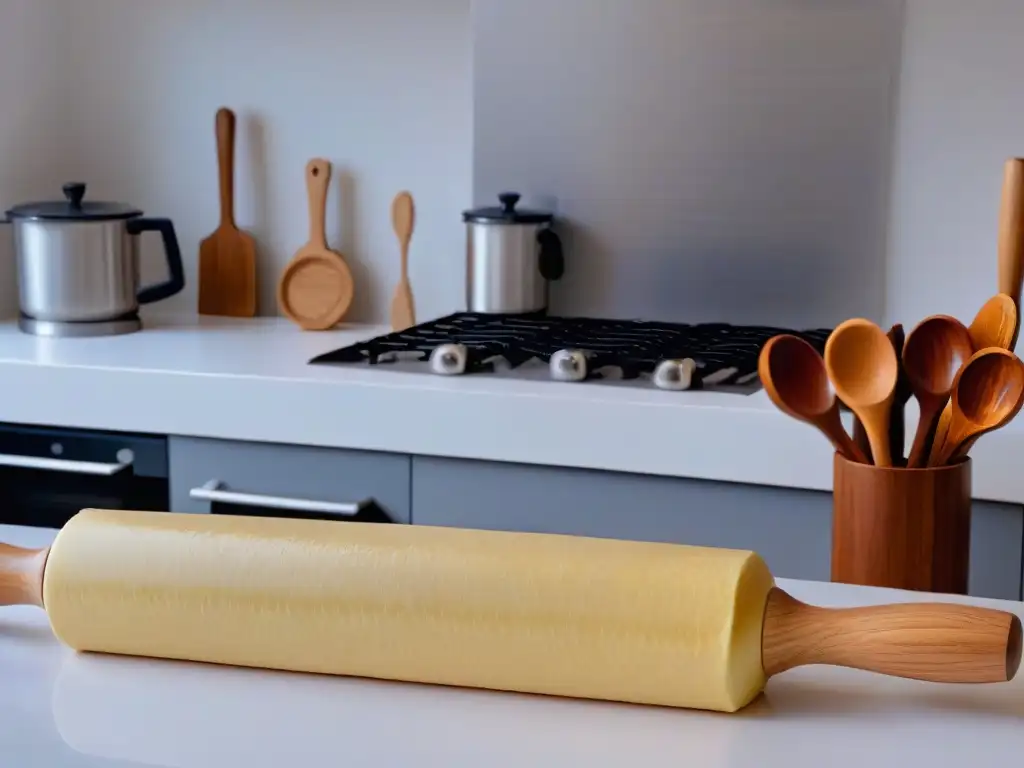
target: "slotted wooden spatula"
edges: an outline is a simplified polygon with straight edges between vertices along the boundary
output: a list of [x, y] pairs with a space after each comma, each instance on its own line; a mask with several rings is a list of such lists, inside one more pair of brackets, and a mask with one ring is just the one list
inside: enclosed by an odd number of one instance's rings
[[221, 215], [220, 224], [214, 233], [201, 242], [199, 253], [199, 290], [198, 309], [200, 314], [239, 317], [254, 317], [257, 311], [256, 248], [252, 237], [237, 227], [234, 216], [234, 157], [236, 118], [231, 109], [221, 108], [216, 114], [216, 133], [218, 156]]

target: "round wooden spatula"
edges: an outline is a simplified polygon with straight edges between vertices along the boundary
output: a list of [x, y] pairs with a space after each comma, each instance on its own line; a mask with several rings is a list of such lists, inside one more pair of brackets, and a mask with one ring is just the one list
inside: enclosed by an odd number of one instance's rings
[[325, 229], [326, 205], [332, 165], [325, 159], [314, 159], [308, 163], [306, 173], [310, 218], [310, 239], [296, 254], [283, 273], [278, 286], [278, 300], [281, 311], [305, 330], [327, 330], [341, 321], [351, 306], [355, 294], [352, 275], [342, 256], [328, 249]]
[[199, 273], [198, 310], [200, 314], [239, 317], [254, 317], [257, 310], [256, 261], [256, 248], [254, 238], [238, 229], [234, 217], [234, 162], [236, 119], [231, 109], [221, 108], [216, 114], [216, 133], [218, 154], [221, 220], [216, 231], [201, 242], [199, 253]]
[[402, 331], [416, 325], [414, 300], [408, 274], [408, 255], [415, 222], [415, 211], [413, 198], [409, 192], [400, 192], [395, 198], [392, 204], [392, 217], [393, 227], [401, 248], [401, 273], [400, 280], [396, 288], [391, 307], [391, 323], [392, 331]]

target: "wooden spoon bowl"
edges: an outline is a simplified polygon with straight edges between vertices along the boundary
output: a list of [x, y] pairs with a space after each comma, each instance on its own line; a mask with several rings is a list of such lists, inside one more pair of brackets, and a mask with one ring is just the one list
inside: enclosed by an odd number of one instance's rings
[[1017, 306], [1009, 295], [1000, 293], [989, 299], [978, 312], [969, 328], [974, 351], [994, 347], [1010, 349], [1017, 326], [1018, 316]]
[[817, 427], [830, 441], [838, 452], [850, 460], [866, 463], [866, 456], [853, 442], [842, 425], [838, 403], [821, 356], [807, 341], [792, 335], [774, 336], [763, 349], [759, 358], [759, 375], [767, 393], [775, 405], [789, 416]]
[[952, 402], [952, 413], [948, 435], [939, 456], [939, 463], [943, 464], [961, 457], [980, 436], [1006, 425], [1018, 414], [1024, 404], [1024, 364], [1010, 351], [998, 348], [990, 348], [977, 352], [961, 370], [953, 387]]
[[882, 467], [892, 466], [889, 433], [891, 409], [900, 368], [891, 340], [876, 324], [864, 319], [852, 319], [841, 324], [833, 331], [826, 344], [824, 360], [829, 377], [837, 394], [862, 422], [868, 435], [875, 464]]
[[971, 357], [974, 350], [969, 332], [958, 319], [945, 315], [936, 315], [923, 320], [909, 336], [903, 351], [904, 369], [912, 390], [920, 405], [920, 418], [908, 464], [909, 468], [921, 468], [927, 461], [931, 438], [941, 413], [949, 400], [954, 381], [961, 368]]

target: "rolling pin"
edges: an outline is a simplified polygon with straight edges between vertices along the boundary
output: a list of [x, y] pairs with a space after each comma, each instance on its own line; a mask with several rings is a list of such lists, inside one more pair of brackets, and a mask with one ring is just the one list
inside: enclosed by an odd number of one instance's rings
[[771, 676], [802, 664], [832, 664], [927, 681], [973, 683], [1009, 681], [1015, 675], [1021, 659], [1021, 621], [1011, 613], [959, 604], [921, 603], [829, 610], [803, 604], [775, 586], [767, 565], [754, 552], [551, 535], [305, 520], [84, 509], [66, 524], [47, 551], [4, 547], [0, 554], [0, 603], [44, 606], [56, 637], [77, 650], [734, 712], [755, 699]]

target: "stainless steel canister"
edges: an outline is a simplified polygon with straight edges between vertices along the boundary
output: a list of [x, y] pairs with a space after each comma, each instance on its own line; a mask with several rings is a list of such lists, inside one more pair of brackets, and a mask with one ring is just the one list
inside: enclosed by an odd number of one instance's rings
[[[38, 321], [61, 323], [92, 323], [113, 320], [135, 312], [141, 303], [149, 303], [173, 296], [184, 288], [184, 270], [173, 224], [167, 219], [143, 217], [140, 210], [123, 204], [83, 201], [86, 185], [72, 182], [64, 186], [65, 200], [16, 206], [6, 213], [12, 227], [18, 274], [20, 310], [23, 316]], [[139, 289], [138, 235], [148, 231], [158, 232], [163, 238], [170, 277], [166, 282]]]
[[564, 270], [564, 259], [561, 241], [552, 228], [554, 218], [553, 213], [516, 209], [521, 195], [509, 192], [499, 195], [500, 207], [486, 207], [464, 212], [463, 217], [467, 227], [467, 267], [466, 276], [467, 308], [469, 312], [515, 314], [544, 312], [548, 307], [550, 281], [561, 279]]

